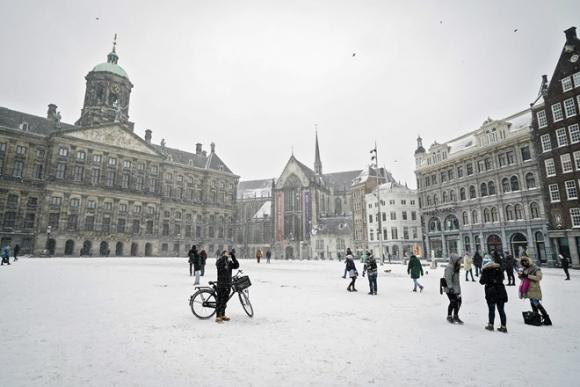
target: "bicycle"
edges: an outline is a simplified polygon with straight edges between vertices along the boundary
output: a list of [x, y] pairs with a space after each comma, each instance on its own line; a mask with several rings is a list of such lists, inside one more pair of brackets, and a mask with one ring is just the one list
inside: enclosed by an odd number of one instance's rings
[[[209, 281], [209, 286], [196, 286], [197, 291], [192, 295], [190, 297], [189, 304], [193, 314], [200, 319], [209, 319], [216, 313], [217, 297], [217, 281]], [[249, 317], [253, 317], [254, 313], [249, 297], [249, 292], [248, 288], [251, 286], [251, 282], [248, 276], [242, 276], [243, 272], [240, 269], [232, 278], [232, 283], [231, 290], [228, 301], [237, 293], [241, 304], [245, 312]]]

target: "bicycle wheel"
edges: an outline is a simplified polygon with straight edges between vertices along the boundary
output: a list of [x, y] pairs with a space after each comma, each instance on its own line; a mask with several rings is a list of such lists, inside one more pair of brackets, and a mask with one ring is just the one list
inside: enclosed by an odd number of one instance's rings
[[216, 312], [216, 296], [213, 290], [209, 289], [201, 289], [191, 296], [190, 302], [190, 306], [193, 314], [197, 317], [201, 319], [207, 319], [213, 316]]
[[246, 290], [242, 291], [238, 291], [238, 295], [241, 303], [244, 310], [249, 317], [253, 317], [254, 312], [249, 297], [249, 295]]

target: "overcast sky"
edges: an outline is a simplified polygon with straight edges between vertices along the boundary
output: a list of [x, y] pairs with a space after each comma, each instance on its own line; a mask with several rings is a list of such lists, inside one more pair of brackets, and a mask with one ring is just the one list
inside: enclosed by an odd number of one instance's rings
[[125, 69], [134, 85], [129, 113], [139, 135], [152, 128], [154, 143], [166, 138], [167, 146], [194, 151], [196, 142], [202, 142], [209, 151], [209, 142], [215, 142], [217, 153], [242, 180], [278, 177], [293, 149], [297, 158], [312, 168], [314, 157], [314, 127], [317, 123], [324, 172], [359, 169], [369, 162], [369, 151], [376, 140], [379, 150], [379, 162], [393, 172], [396, 178], [415, 187], [413, 154], [418, 133], [423, 136], [425, 145], [445, 141], [477, 128], [487, 117], [500, 118], [527, 108], [538, 92], [541, 74], [551, 75], [564, 41], [563, 29], [580, 25], [580, 1], [426, 1], [306, 0], [302, 1], [206, 0], [152, 2], [138, 1], [60, 1], [0, 0], [0, 106], [44, 116], [49, 102], [57, 104], [65, 122], [73, 123], [80, 115], [85, 89], [85, 76], [96, 64], [106, 61], [114, 33], [118, 33], [119, 64]]

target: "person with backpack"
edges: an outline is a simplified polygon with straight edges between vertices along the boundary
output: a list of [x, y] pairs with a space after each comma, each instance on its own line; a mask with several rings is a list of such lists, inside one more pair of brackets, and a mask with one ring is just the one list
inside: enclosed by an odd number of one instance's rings
[[513, 256], [509, 253], [508, 253], [505, 258], [505, 265], [506, 273], [508, 278], [508, 282], [507, 286], [515, 286], [515, 281], [514, 270], [515, 260]]
[[475, 267], [476, 272], [475, 276], [478, 277], [482, 267], [482, 257], [477, 249], [473, 257], [473, 264]]
[[517, 276], [523, 281], [520, 286], [520, 297], [525, 298], [530, 300], [530, 304], [535, 315], [536, 314], [541, 313], [543, 325], [553, 325], [547, 312], [541, 303], [542, 297], [542, 293], [540, 285], [543, 276], [540, 268], [533, 264], [531, 258], [523, 255], [520, 261], [523, 269]]
[[468, 276], [470, 273], [472, 282], [475, 282], [473, 275], [473, 269], [472, 271], [473, 261], [471, 257], [467, 251], [466, 250], [464, 257], [464, 265], [465, 275], [466, 281], [469, 281]]
[[355, 287], [355, 283], [358, 276], [358, 273], [354, 262], [354, 258], [352, 254], [348, 254], [346, 257], [346, 270], [348, 273], [351, 280], [350, 284], [348, 285], [347, 290], [350, 292], [356, 292], [357, 290]]
[[417, 287], [419, 287], [421, 293], [424, 287], [418, 281], [419, 277], [423, 276], [423, 271], [422, 266], [419, 259], [415, 255], [411, 255], [408, 265], [407, 272], [413, 280], [414, 284], [413, 292], [417, 292]]
[[562, 267], [566, 275], [566, 279], [564, 280], [570, 280], [569, 267], [569, 259], [561, 254], [559, 254], [559, 258], [561, 262]]
[[508, 301], [508, 296], [504, 284], [503, 285], [504, 275], [500, 264], [496, 256], [494, 261], [487, 262], [482, 268], [480, 280], [480, 284], [484, 285], [485, 297], [488, 307], [488, 323], [485, 329], [489, 331], [494, 331], [495, 310], [497, 306], [498, 313], [500, 317], [501, 325], [498, 329], [499, 332], [507, 333], [506, 322], [506, 316], [504, 306]]
[[377, 295], [377, 282], [378, 270], [376, 261], [372, 253], [367, 253], [368, 257], [366, 262], [363, 268], [363, 278], [365, 275], [365, 273], [368, 273], [369, 288], [370, 290], [368, 294], [371, 295]]
[[461, 258], [456, 254], [450, 254], [449, 262], [444, 271], [444, 288], [449, 300], [447, 319], [448, 322], [453, 324], [456, 323], [462, 325], [463, 321], [459, 317], [459, 312], [462, 302], [461, 295], [460, 278]]

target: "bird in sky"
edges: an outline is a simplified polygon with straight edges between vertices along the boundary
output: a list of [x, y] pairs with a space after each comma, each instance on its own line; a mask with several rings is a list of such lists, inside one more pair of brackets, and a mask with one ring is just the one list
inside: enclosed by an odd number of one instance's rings
[[98, 17], [94, 18], [97, 20], [100, 20], [100, 18]]
[[356, 53], [354, 53], [353, 52], [352, 57], [355, 57], [356, 55]]
[[517, 27], [516, 30], [515, 28], [513, 32], [517, 32], [518, 31]]

